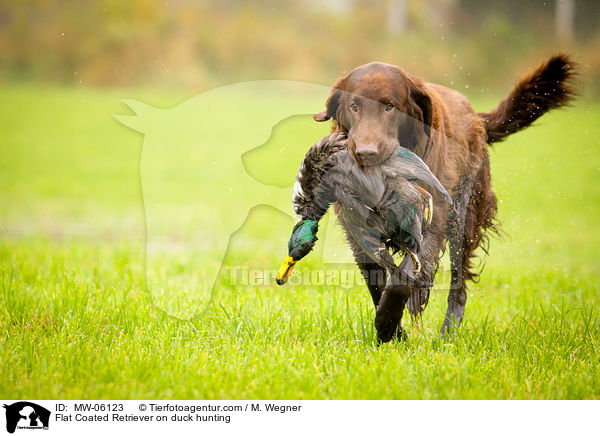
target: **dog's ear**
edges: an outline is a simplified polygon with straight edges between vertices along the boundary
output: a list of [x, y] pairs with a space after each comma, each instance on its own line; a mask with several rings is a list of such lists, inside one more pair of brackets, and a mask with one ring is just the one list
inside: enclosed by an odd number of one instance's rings
[[338, 121], [337, 113], [339, 108], [341, 98], [346, 81], [346, 76], [337, 80], [333, 87], [329, 96], [326, 103], [326, 109], [323, 111], [314, 115], [313, 118], [316, 121], [321, 122], [326, 121], [332, 118], [336, 121]]
[[433, 104], [430, 96], [425, 87], [425, 85], [421, 79], [411, 78], [409, 85], [409, 93], [408, 100], [410, 115], [414, 118], [422, 123], [422, 128], [425, 134], [430, 138], [430, 129], [432, 128], [433, 120]]
[[411, 144], [411, 148], [415, 151], [420, 149], [422, 154], [421, 158], [426, 159], [429, 151], [429, 147], [432, 136], [432, 131], [434, 120], [434, 114], [433, 103], [431, 98], [422, 79], [411, 77], [408, 81], [408, 103], [407, 114], [413, 119], [411, 124], [413, 125], [411, 136], [413, 137], [407, 142]]

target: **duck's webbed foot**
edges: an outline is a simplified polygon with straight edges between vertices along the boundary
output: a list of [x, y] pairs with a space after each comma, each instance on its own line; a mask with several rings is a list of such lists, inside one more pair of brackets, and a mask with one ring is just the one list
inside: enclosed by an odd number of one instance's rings
[[404, 285], [416, 288], [428, 288], [432, 286], [426, 278], [419, 258], [415, 253], [408, 253], [398, 267], [397, 272], [399, 278], [399, 282]]
[[421, 263], [415, 252], [409, 251], [408, 253], [412, 260], [414, 264], [414, 273], [416, 274], [420, 273], [422, 268]]
[[431, 194], [427, 191], [419, 186], [415, 184], [414, 186], [423, 194], [426, 200], [425, 210], [424, 211], [424, 215], [425, 221], [427, 225], [431, 225], [433, 217], [433, 199]]
[[416, 316], [423, 312], [428, 302], [430, 294], [430, 289], [433, 285], [430, 277], [427, 273], [428, 268], [422, 268], [417, 272], [413, 270], [413, 262], [407, 255], [406, 257], [400, 266], [400, 275], [405, 277], [405, 283], [411, 287], [411, 294], [407, 302], [407, 308], [412, 316]]

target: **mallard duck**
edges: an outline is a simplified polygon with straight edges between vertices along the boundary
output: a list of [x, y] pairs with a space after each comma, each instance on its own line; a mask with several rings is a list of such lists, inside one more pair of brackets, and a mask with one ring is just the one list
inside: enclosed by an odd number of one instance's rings
[[300, 167], [294, 187], [293, 198], [293, 208], [299, 219], [293, 229], [288, 245], [288, 254], [278, 272], [276, 280], [279, 285], [285, 284], [295, 264], [311, 251], [316, 241], [319, 222], [333, 202], [338, 202], [347, 229], [374, 262], [385, 268], [392, 275], [397, 269], [393, 255], [400, 252], [410, 255], [414, 263], [416, 273], [421, 269], [418, 254], [421, 248], [423, 224], [430, 224], [433, 212], [432, 194], [413, 182], [422, 182], [441, 193], [448, 203], [452, 203], [450, 195], [421, 159], [408, 149], [398, 146], [382, 164], [372, 167], [359, 167], [347, 149], [347, 135], [343, 133], [333, 133], [317, 142], [307, 153]]

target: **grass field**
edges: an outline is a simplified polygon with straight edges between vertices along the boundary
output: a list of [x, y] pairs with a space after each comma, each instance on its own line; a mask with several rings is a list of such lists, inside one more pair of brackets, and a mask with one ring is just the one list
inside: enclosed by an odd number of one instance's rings
[[[243, 212], [234, 197], [219, 204], [219, 211], [203, 208], [213, 224], [195, 236], [206, 242], [194, 252], [177, 251], [152, 258], [150, 273], [161, 275], [166, 284], [201, 283], [184, 295], [156, 293], [145, 278], [146, 225], [160, 227], [175, 243], [192, 238], [181, 229], [195, 216], [193, 193], [167, 189], [178, 178], [177, 169], [164, 174], [155, 201], [165, 205], [169, 215], [146, 221], [139, 162], [144, 137], [113, 120], [112, 113], [132, 114], [118, 101], [134, 97], [159, 107], [172, 107], [190, 96], [183, 93], [140, 90], [90, 90], [22, 85], [1, 87], [0, 138], [0, 398], [106, 399], [110, 398], [285, 399], [567, 399], [600, 397], [600, 157], [600, 105], [583, 100], [567, 110], [549, 114], [530, 129], [515, 135], [492, 151], [492, 171], [504, 236], [493, 240], [480, 283], [470, 286], [465, 322], [454, 342], [440, 342], [438, 334], [445, 309], [445, 274], [441, 274], [419, 328], [405, 318], [409, 340], [377, 346], [373, 324], [374, 310], [364, 286], [235, 286], [219, 275], [209, 305], [202, 276], [218, 261], [209, 235], [230, 229], [226, 217], [237, 217]], [[302, 117], [279, 126], [265, 148], [245, 157], [246, 169], [276, 187], [291, 182], [302, 153], [328, 126], [305, 123]], [[238, 233], [226, 262], [276, 269], [283, 258], [292, 218], [259, 207]], [[324, 267], [316, 254], [302, 265], [310, 271]], [[268, 152], [280, 141], [295, 149], [291, 154]], [[216, 186], [237, 182], [230, 173], [210, 181]], [[174, 317], [170, 309], [198, 313], [190, 320]], [[489, 109], [497, 99], [475, 100], [477, 110]], [[206, 158], [193, 146], [184, 163]], [[225, 159], [240, 159], [224, 145], [217, 150]], [[264, 112], [250, 110], [258, 124]], [[321, 97], [313, 99], [315, 111], [322, 107]]]

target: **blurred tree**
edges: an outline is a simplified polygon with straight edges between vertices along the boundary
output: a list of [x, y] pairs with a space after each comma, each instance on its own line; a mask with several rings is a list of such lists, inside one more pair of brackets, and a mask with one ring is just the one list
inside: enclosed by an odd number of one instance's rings
[[575, 39], [575, 0], [556, 0], [555, 9], [555, 16], [556, 32], [560, 40], [571, 41]]
[[397, 35], [401, 34], [405, 32], [407, 27], [407, 0], [388, 0], [387, 27], [388, 32], [393, 35]]
[[435, 0], [429, 2], [428, 13], [428, 17], [431, 24], [434, 29], [438, 29], [443, 27], [447, 25], [451, 19], [458, 5], [458, 0]]
[[247, 2], [240, 0], [22, 0], [0, 0], [0, 80], [27, 80], [70, 83], [77, 86], [94, 85], [133, 85], [156, 84], [201, 88], [216, 86], [241, 80], [270, 79], [308, 80], [326, 83], [357, 65], [375, 60], [401, 65], [410, 71], [449, 86], [469, 86], [470, 90], [492, 88], [500, 84], [517, 69], [527, 69], [536, 60], [559, 50], [573, 51], [587, 67], [586, 74], [594, 88], [600, 89], [600, 0], [518, 0], [332, 0], [326, 3], [315, 0], [258, 0]]

